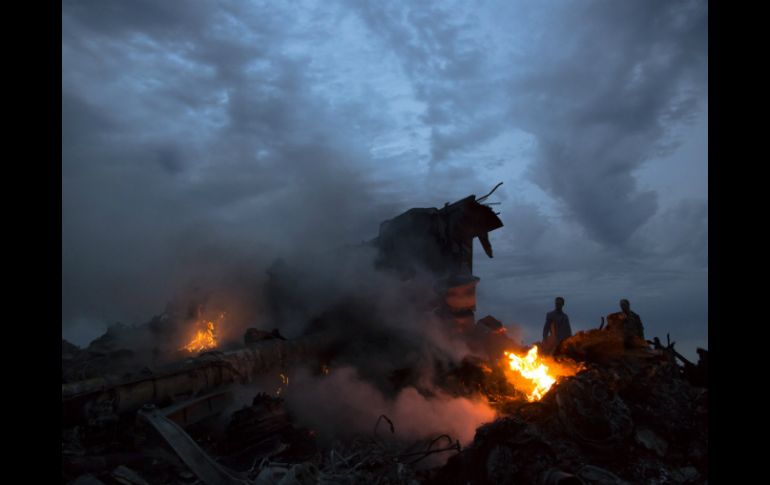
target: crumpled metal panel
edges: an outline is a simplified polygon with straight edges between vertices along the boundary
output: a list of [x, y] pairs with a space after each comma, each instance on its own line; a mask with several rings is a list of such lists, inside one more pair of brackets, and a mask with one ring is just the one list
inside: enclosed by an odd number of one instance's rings
[[236, 472], [227, 469], [220, 465], [204, 451], [195, 442], [181, 427], [169, 419], [155, 406], [150, 405], [143, 407], [137, 414], [151, 425], [164, 439], [181, 459], [199, 479], [207, 485], [248, 485], [252, 482], [237, 476]]

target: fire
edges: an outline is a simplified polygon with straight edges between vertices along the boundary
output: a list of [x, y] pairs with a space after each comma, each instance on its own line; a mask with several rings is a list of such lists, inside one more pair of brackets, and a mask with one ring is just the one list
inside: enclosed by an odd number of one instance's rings
[[199, 352], [204, 350], [216, 348], [217, 342], [215, 332], [215, 325], [213, 321], [205, 321], [203, 329], [198, 329], [190, 342], [181, 348], [179, 350], [186, 350], [190, 352]]
[[523, 357], [512, 352], [504, 352], [508, 359], [508, 364], [512, 373], [508, 375], [509, 379], [516, 388], [524, 392], [528, 401], [539, 401], [548, 392], [560, 376], [573, 375], [580, 370], [580, 366], [566, 363], [558, 363], [552, 359], [538, 355], [538, 346], [533, 346]]

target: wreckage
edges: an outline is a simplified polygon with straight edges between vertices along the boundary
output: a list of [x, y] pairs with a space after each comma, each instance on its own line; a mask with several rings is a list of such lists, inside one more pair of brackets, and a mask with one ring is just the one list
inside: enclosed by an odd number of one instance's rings
[[476, 307], [475, 288], [480, 279], [473, 275], [473, 240], [478, 239], [488, 257], [493, 258], [493, 252], [488, 233], [503, 227], [503, 223], [489, 205], [482, 203], [503, 183], [499, 183], [490, 193], [477, 199], [472, 195], [441, 208], [414, 208], [381, 224], [378, 237], [370, 242], [379, 250], [378, 266], [394, 269], [406, 277], [413, 275], [419, 267], [426, 269], [435, 275], [438, 289], [443, 298], [442, 314], [453, 319], [458, 326], [467, 328], [475, 323], [474, 314]]
[[[483, 396], [496, 410], [497, 420], [479, 428], [467, 449], [447, 434], [415, 443], [396, 439], [400, 424], [383, 415], [374, 423], [372, 434], [341, 442], [319, 444], [315, 431], [294, 425], [280, 394], [289, 384], [292, 369], [299, 365], [314, 368], [320, 377], [327, 374], [341, 343], [318, 324], [299, 337], [285, 339], [278, 330], [247, 329], [241, 342], [224, 345], [215, 339], [220, 320], [197, 318], [192, 339], [178, 343], [161, 364], [137, 365], [141, 358], [115, 344], [116, 327], [83, 350], [62, 341], [62, 482], [88, 484], [196, 483], [213, 484], [398, 483], [658, 483], [704, 483], [708, 476], [706, 363], [678, 365], [684, 357], [658, 340], [629, 349], [620, 333], [604, 329], [581, 332], [561, 343], [557, 358], [537, 355], [537, 347], [523, 348], [506, 337], [504, 325], [490, 316], [475, 322], [477, 276], [473, 275], [473, 239], [478, 239], [489, 258], [494, 254], [487, 234], [503, 226], [496, 214], [484, 201], [493, 191], [479, 199], [472, 195], [441, 208], [414, 208], [381, 224], [378, 236], [365, 244], [377, 251], [376, 266], [407, 280], [422, 270], [433, 275], [438, 300], [433, 310], [453, 337], [463, 339], [474, 354], [438, 369], [434, 384], [454, 396]], [[274, 301], [297, 305], [297, 298], [275, 283], [285, 276], [285, 264], [273, 265], [268, 288]], [[234, 398], [245, 389], [259, 389], [251, 404], [232, 412]], [[343, 319], [359, 310], [352, 303], [318, 318]], [[160, 316], [147, 325], [162, 333], [176, 317]], [[278, 322], [283, 307], [274, 307], [271, 314]]]

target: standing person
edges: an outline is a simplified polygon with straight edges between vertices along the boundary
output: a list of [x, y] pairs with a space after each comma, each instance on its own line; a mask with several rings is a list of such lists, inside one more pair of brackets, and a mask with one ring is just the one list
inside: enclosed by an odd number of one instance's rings
[[630, 335], [644, 339], [644, 329], [639, 315], [630, 310], [630, 302], [626, 299], [620, 300], [620, 305], [622, 312], [626, 316], [625, 321], [626, 332]]
[[545, 353], [552, 354], [561, 342], [572, 335], [571, 328], [568, 315], [562, 311], [565, 302], [564, 298], [560, 296], [555, 298], [555, 309], [547, 313], [545, 323], [543, 330], [543, 350]]
[[646, 341], [644, 338], [644, 331], [640, 316], [634, 312], [630, 310], [630, 302], [626, 299], [621, 299], [620, 304], [621, 312], [614, 313], [607, 316], [607, 330], [615, 332], [622, 336], [625, 348], [633, 348], [646, 346]]

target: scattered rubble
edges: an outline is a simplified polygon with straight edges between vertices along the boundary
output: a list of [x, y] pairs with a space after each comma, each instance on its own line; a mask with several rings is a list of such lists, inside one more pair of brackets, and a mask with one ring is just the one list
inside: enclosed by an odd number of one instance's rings
[[[431, 483], [475, 483], [706, 483], [708, 476], [708, 391], [687, 381], [680, 367], [670, 361], [663, 351], [640, 349], [617, 355], [610, 334], [594, 332], [580, 335], [566, 346], [575, 353], [579, 348], [600, 359], [601, 363], [589, 362], [585, 370], [556, 384], [541, 401], [521, 405], [512, 413], [480, 428], [472, 444], [448, 462], [432, 479]], [[608, 342], [593, 341], [607, 336]]]
[[[378, 265], [406, 277], [425, 266], [435, 273], [439, 297], [436, 314], [447, 326], [447, 338], [461, 339], [470, 352], [464, 359], [437, 359], [432, 364], [431, 386], [452, 397], [483, 397], [497, 411], [497, 419], [478, 428], [473, 441], [464, 448], [456, 438], [445, 434], [407, 443], [398, 436], [399, 423], [382, 414], [369, 433], [338, 441], [296, 424], [284, 405], [281, 392], [293, 368], [300, 365], [317, 369], [319, 380], [328, 374], [335, 357], [351, 347], [370, 357], [387, 345], [402, 351], [400, 337], [357, 322], [372, 320], [367, 302], [347, 301], [333, 303], [309, 322], [313, 332], [287, 339], [279, 331], [248, 327], [232, 348], [221, 345], [214, 322], [206, 327], [213, 344], [185, 349], [177, 322], [207, 322], [197, 304], [170, 310], [139, 327], [116, 324], [84, 349], [62, 339], [62, 482], [72, 485], [363, 484], [467, 484], [522, 483], [543, 484], [708, 483], [708, 351], [699, 348], [699, 363], [691, 363], [675, 350], [673, 342], [646, 341], [635, 332], [632, 336], [613, 315], [607, 327], [578, 333], [560, 343], [552, 358], [573, 370], [568, 374], [557, 374], [535, 399], [507, 377], [507, 352], [527, 352], [526, 347], [508, 337], [503, 324], [490, 315], [474, 322], [477, 278], [472, 275], [473, 239], [478, 238], [489, 258], [493, 256], [487, 233], [503, 226], [497, 215], [484, 201], [491, 193], [478, 199], [471, 196], [440, 208], [413, 209], [382, 223], [378, 237], [366, 243], [379, 249]], [[280, 259], [269, 268], [267, 320], [279, 326], [303, 304], [293, 286], [299, 276]], [[419, 376], [414, 368], [380, 359], [381, 377], [394, 391], [415, 383]], [[250, 404], [237, 407], [232, 397], [248, 388]], [[346, 322], [343, 338], [331, 331]]]
[[[382, 416], [371, 435], [331, 444], [319, 444], [312, 430], [295, 427], [280, 398], [264, 394], [256, 395], [251, 405], [225, 414], [227, 422], [209, 420], [186, 426], [186, 430], [206, 455], [216, 457], [217, 466], [230, 471], [234, 483], [381, 483], [490, 484], [495, 483], [586, 484], [651, 483], [705, 483], [708, 478], [708, 389], [689, 381], [682, 367], [663, 349], [637, 348], [618, 353], [618, 341], [609, 331], [582, 332], [564, 342], [563, 351], [573, 357], [579, 356], [586, 367], [576, 375], [559, 380], [541, 401], [529, 402], [517, 399], [496, 402], [500, 418], [479, 428], [472, 443], [464, 449], [448, 435], [418, 443], [405, 443], [388, 438], [399, 425]], [[115, 423], [87, 423], [63, 429], [62, 448], [64, 481], [75, 484], [209, 483], [185, 464], [190, 460], [174, 452], [156, 435], [132, 421], [117, 416]], [[445, 384], [465, 382], [476, 389], [454, 387], [456, 393], [511, 391], [493, 385], [493, 371], [483, 371], [484, 359], [471, 359], [447, 374]], [[436, 455], [450, 458], [443, 466], [428, 459]]]

